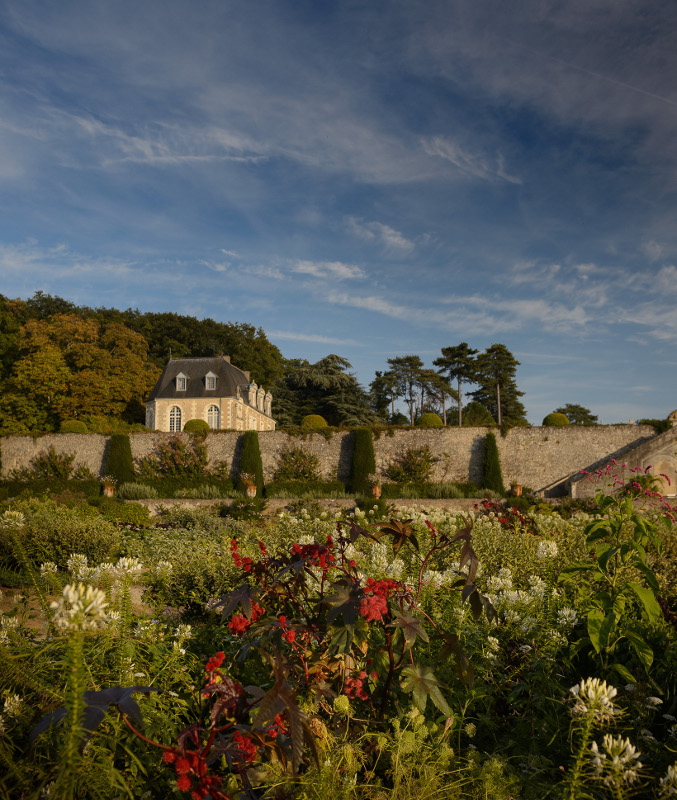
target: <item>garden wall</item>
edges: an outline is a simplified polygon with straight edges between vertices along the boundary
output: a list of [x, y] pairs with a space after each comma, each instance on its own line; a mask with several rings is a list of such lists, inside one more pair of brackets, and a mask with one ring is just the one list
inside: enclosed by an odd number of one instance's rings
[[[654, 430], [649, 426], [613, 425], [586, 427], [571, 426], [560, 428], [546, 427], [514, 428], [504, 437], [496, 433], [505, 484], [518, 483], [536, 490], [543, 490], [604, 459], [613, 457], [640, 446], [650, 455]], [[424, 430], [395, 430], [381, 433], [374, 443], [377, 469], [382, 472], [391, 460], [408, 448], [427, 446], [439, 460], [435, 465], [434, 480], [454, 482], [480, 482], [486, 428], [447, 428]], [[100, 476], [104, 473], [108, 437], [95, 434], [50, 434], [41, 437], [21, 436], [4, 437], [0, 440], [3, 478], [14, 468], [27, 467], [36, 455], [52, 446], [60, 453], [76, 453], [75, 465], [83, 464]], [[328, 438], [321, 434], [289, 435], [283, 431], [259, 432], [259, 438], [265, 478], [271, 480], [281, 451], [289, 447], [302, 447], [317, 456], [324, 479], [348, 480], [352, 450], [352, 432], [335, 432]], [[235, 432], [209, 434], [207, 442], [210, 461], [225, 460], [237, 471], [241, 434]], [[151, 452], [157, 441], [170, 435], [165, 433], [140, 433], [130, 435], [133, 457], [138, 458]]]

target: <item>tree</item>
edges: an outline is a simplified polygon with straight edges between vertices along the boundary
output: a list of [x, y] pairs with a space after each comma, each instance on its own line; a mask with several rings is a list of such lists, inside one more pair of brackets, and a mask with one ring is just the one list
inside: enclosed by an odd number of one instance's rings
[[515, 378], [516, 368], [520, 364], [504, 344], [493, 344], [476, 358], [476, 370], [474, 382], [480, 387], [471, 393], [474, 400], [483, 404], [501, 426], [503, 422], [517, 424], [525, 422], [525, 409], [519, 399], [525, 393], [518, 391]]
[[397, 396], [403, 398], [409, 410], [410, 424], [414, 426], [416, 404], [420, 375], [424, 364], [416, 354], [388, 359], [387, 361], [391, 368], [389, 372], [394, 376]]
[[421, 389], [421, 396], [420, 415], [429, 410], [436, 413], [441, 406], [443, 425], [447, 425], [446, 398], [457, 398], [457, 392], [443, 376], [431, 369], [424, 369], [420, 371], [419, 381], [419, 385]]
[[475, 356], [478, 351], [470, 348], [465, 341], [457, 346], [441, 348], [442, 356], [434, 360], [433, 364], [439, 368], [438, 372], [446, 376], [450, 381], [457, 380], [458, 405], [458, 425], [462, 426], [462, 397], [461, 390], [462, 384], [475, 382], [476, 364]]
[[[290, 363], [287, 375], [273, 389], [276, 417], [282, 425], [299, 424], [307, 414], [318, 414], [325, 418], [330, 425], [347, 425], [351, 426], [368, 425], [376, 421], [376, 415], [370, 408], [368, 395], [362, 388], [353, 374], [347, 371], [353, 368], [348, 361], [335, 354], [330, 354], [314, 364], [298, 360]], [[284, 418], [280, 418], [280, 411], [284, 413]]]
[[[389, 418], [391, 422], [395, 415], [395, 401], [397, 397], [397, 377], [390, 371], [384, 373], [376, 370], [376, 376], [370, 385], [370, 394], [372, 406], [378, 415]], [[390, 414], [388, 414], [388, 408], [390, 405]]]
[[590, 410], [578, 404], [566, 404], [565, 406], [555, 409], [555, 413], [560, 413], [565, 415], [568, 419], [570, 424], [575, 425], [582, 425], [586, 426], [598, 424], [598, 417], [592, 414]]

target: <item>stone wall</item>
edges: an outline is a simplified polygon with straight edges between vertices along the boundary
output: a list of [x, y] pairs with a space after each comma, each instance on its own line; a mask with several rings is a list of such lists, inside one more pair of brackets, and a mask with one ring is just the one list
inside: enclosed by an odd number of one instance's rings
[[[504, 437], [496, 433], [505, 484], [518, 483], [536, 490], [546, 490], [598, 462], [642, 445], [650, 456], [654, 430], [649, 426], [616, 425], [585, 427], [572, 426], [560, 428], [548, 427], [514, 428]], [[439, 481], [480, 483], [486, 428], [447, 428], [424, 430], [395, 430], [390, 433], [381, 433], [374, 443], [377, 470], [382, 472], [395, 457], [409, 448], [427, 446], [438, 459], [434, 469], [434, 480]], [[324, 479], [348, 480], [352, 451], [352, 432], [338, 432], [327, 438], [319, 433], [293, 437], [282, 431], [259, 432], [259, 439], [266, 481], [272, 478], [280, 453], [289, 447], [302, 447], [317, 456]], [[2, 475], [6, 476], [12, 468], [26, 467], [37, 454], [53, 445], [58, 453], [76, 453], [75, 464], [88, 466], [95, 474], [103, 475], [108, 437], [92, 434], [51, 434], [34, 439], [29, 436], [10, 436], [1, 439]], [[207, 442], [210, 461], [227, 461], [236, 474], [242, 437], [236, 431], [208, 435]], [[159, 440], [171, 434], [163, 433], [139, 433], [130, 436], [133, 457], [139, 458], [151, 452]]]

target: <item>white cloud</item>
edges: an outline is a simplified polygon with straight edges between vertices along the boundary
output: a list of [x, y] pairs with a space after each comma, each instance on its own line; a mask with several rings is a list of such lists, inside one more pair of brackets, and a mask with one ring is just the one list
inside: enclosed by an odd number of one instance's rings
[[414, 250], [415, 244], [398, 231], [387, 225], [377, 222], [363, 222], [354, 217], [347, 217], [346, 226], [351, 233], [364, 241], [382, 245], [384, 250], [391, 255], [407, 255]]
[[518, 185], [522, 182], [520, 178], [510, 175], [506, 172], [503, 157], [499, 154], [495, 159], [491, 160], [484, 156], [474, 154], [465, 150], [450, 138], [438, 135], [431, 137], [423, 137], [420, 141], [423, 149], [428, 155], [442, 158], [448, 161], [464, 173], [483, 180], [491, 180], [498, 178]]
[[294, 332], [276, 331], [270, 331], [266, 334], [270, 340], [278, 339], [296, 341], [301, 341], [313, 343], [352, 346], [359, 346], [361, 343], [351, 339], [345, 339], [329, 337], [318, 334], [310, 334]]
[[300, 274], [308, 275], [319, 278], [331, 278], [337, 280], [364, 279], [366, 276], [362, 269], [355, 265], [351, 265], [340, 262], [322, 262], [299, 260], [292, 268], [293, 272]]

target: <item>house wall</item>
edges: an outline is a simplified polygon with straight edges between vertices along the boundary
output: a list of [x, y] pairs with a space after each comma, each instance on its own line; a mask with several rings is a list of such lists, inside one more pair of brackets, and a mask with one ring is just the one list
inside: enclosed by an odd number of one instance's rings
[[220, 409], [220, 429], [271, 431], [275, 429], [275, 420], [264, 413], [244, 403], [241, 399], [212, 397], [214, 398], [157, 399], [147, 404], [146, 409], [146, 425], [155, 430], [167, 432], [170, 430], [169, 417], [171, 408], [177, 406], [182, 410], [182, 424], [191, 419], [201, 419], [208, 423], [208, 410], [213, 404]]
[[[511, 429], [505, 437], [496, 435], [505, 484], [515, 482], [539, 491], [559, 481], [563, 481], [601, 460], [612, 458], [630, 448], [644, 447], [642, 458], [651, 458], [653, 439], [662, 441], [650, 426], [615, 425], [611, 426], [548, 428], [539, 427]], [[377, 469], [382, 472], [393, 459], [408, 448], [427, 446], [438, 459], [434, 469], [434, 480], [456, 482], [480, 482], [486, 428], [446, 428], [427, 430], [394, 430], [391, 436], [383, 432], [374, 444]], [[280, 453], [289, 447], [302, 447], [317, 456], [324, 479], [348, 479], [352, 454], [352, 432], [336, 432], [328, 439], [322, 435], [290, 436], [284, 431], [262, 431], [259, 436], [265, 479], [270, 480], [274, 474]], [[52, 444], [59, 453], [76, 453], [76, 464], [85, 464], [96, 474], [104, 474], [107, 437], [91, 434], [51, 434], [34, 439], [30, 436], [11, 436], [0, 439], [3, 477], [16, 467], [29, 467], [32, 458]], [[224, 431], [208, 435], [207, 444], [210, 461], [226, 461], [237, 471], [240, 438], [237, 432]], [[130, 435], [133, 457], [138, 458], [151, 452], [157, 440], [170, 434], [157, 432]], [[660, 445], [663, 458], [673, 458], [677, 445], [666, 440]]]

